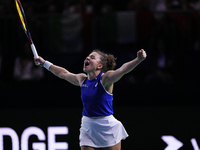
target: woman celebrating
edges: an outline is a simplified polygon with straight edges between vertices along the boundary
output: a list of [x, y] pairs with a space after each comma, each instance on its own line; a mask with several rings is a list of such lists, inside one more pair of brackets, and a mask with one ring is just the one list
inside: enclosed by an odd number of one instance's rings
[[142, 49], [137, 52], [137, 56], [135, 59], [124, 64], [120, 68], [113, 70], [116, 64], [115, 62], [115, 58], [113, 55], [107, 54], [99, 50], [93, 50], [93, 52], [89, 54], [84, 61], [83, 70], [86, 73], [74, 74], [63, 68], [52, 64], [51, 62], [45, 60], [41, 57], [35, 59], [35, 65], [39, 64], [51, 72], [56, 76], [69, 82], [74, 85], [81, 87], [81, 98], [83, 105], [82, 119], [79, 138], [81, 150], [94, 150], [98, 149], [105, 150], [121, 150], [121, 140], [126, 138], [128, 135], [121, 122], [114, 118], [113, 113], [113, 89], [114, 83], [118, 81], [122, 76], [130, 72], [140, 63], [147, 57], [146, 52]]

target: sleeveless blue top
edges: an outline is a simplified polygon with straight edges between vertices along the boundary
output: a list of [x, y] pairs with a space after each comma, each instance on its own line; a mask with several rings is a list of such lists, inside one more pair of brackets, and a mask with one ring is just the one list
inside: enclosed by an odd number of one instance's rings
[[108, 116], [113, 114], [113, 94], [108, 93], [105, 89], [101, 81], [101, 77], [103, 73], [100, 73], [97, 77], [89, 81], [87, 77], [83, 82], [81, 86], [81, 98], [83, 105], [83, 110], [82, 115], [84, 116], [91, 117], [104, 116]]

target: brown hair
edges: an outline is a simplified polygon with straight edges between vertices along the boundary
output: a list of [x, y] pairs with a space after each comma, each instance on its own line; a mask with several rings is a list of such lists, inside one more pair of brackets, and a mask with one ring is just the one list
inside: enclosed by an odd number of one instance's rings
[[98, 52], [96, 53], [100, 54], [101, 57], [100, 57], [102, 65], [103, 65], [102, 72], [104, 72], [104, 73], [108, 71], [109, 70], [113, 70], [116, 65], [116, 61], [115, 63], [116, 57], [115, 59], [114, 55], [110, 54], [107, 54], [103, 52], [98, 49], [94, 49], [96, 50], [93, 50], [93, 52]]

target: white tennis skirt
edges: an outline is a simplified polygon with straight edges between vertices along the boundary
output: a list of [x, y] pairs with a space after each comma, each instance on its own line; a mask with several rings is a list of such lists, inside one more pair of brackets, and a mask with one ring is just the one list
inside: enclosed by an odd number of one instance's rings
[[80, 142], [80, 146], [88, 146], [96, 148], [110, 147], [115, 145], [119, 143], [122, 139], [124, 139], [129, 136], [128, 135], [126, 131], [121, 122], [116, 119], [113, 115], [109, 115], [111, 116], [99, 117], [89, 117], [83, 116], [82, 119], [79, 138]]

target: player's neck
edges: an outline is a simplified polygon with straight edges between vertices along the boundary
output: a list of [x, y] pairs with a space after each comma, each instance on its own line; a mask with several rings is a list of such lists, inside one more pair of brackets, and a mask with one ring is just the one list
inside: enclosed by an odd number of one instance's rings
[[100, 71], [91, 72], [87, 74], [89, 80], [91, 80], [98, 76], [101, 71], [99, 70]]

